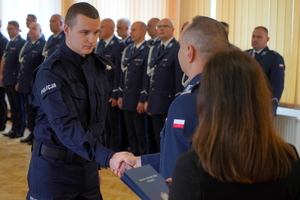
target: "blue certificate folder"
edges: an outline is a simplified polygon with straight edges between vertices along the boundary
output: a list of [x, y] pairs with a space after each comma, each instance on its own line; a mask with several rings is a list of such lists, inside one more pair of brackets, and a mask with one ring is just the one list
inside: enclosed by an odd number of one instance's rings
[[148, 164], [141, 167], [132, 169], [125, 172], [121, 178], [122, 181], [134, 192], [142, 199], [145, 200], [167, 200], [168, 198], [169, 189], [169, 185], [166, 183], [164, 178], [159, 174], [157, 172], [151, 165]]

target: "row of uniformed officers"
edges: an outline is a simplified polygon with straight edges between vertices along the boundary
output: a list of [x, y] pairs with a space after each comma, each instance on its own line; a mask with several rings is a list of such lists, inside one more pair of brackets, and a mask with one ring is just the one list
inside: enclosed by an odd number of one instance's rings
[[[162, 130], [169, 106], [175, 97], [179, 95], [183, 89], [184, 76], [179, 64], [178, 57], [179, 45], [173, 35], [174, 28], [172, 20], [166, 19], [160, 20], [156, 18], [149, 19], [148, 24], [138, 21], [131, 24], [128, 19], [123, 18], [117, 21], [116, 28], [113, 19], [102, 19], [98, 44], [94, 44], [96, 53], [111, 61], [111, 65], [107, 66], [106, 74], [112, 87], [108, 107], [105, 132], [103, 136], [103, 144], [114, 151], [129, 150], [136, 156], [159, 151], [160, 131]], [[43, 34], [35, 16], [31, 14], [27, 16], [26, 23], [29, 29], [27, 41], [19, 35], [19, 24], [15, 21], [8, 22], [7, 29], [10, 38], [9, 42], [1, 33], [2, 59], [2, 84], [10, 104], [12, 126], [11, 130], [3, 135], [13, 138], [23, 137], [26, 124], [31, 134], [26, 138], [21, 139], [21, 142], [27, 142], [31, 144], [33, 140], [33, 131], [35, 124], [35, 114], [30, 108], [29, 96], [31, 77], [34, 70], [55, 51], [60, 44], [64, 42], [65, 35], [63, 29], [65, 20], [59, 15], [53, 15], [50, 20], [50, 28], [53, 33], [46, 42]], [[146, 42], [145, 37], [147, 31], [151, 39]], [[115, 28], [121, 40], [114, 35]], [[4, 131], [6, 111], [3, 122]]]

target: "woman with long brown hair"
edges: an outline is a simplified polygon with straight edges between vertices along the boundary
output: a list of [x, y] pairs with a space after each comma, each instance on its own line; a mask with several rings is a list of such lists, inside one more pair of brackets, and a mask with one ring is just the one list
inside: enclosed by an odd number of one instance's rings
[[243, 52], [236, 50], [216, 52], [208, 61], [205, 66], [202, 75], [198, 104], [199, 125], [194, 135], [193, 142], [194, 150], [181, 154], [177, 160], [170, 189], [169, 200], [183, 199], [187, 200], [206, 199], [216, 200], [221, 199], [268, 199], [273, 200], [300, 199], [300, 166], [299, 157], [295, 148], [280, 137], [274, 128], [272, 120], [271, 95], [266, 78], [259, 64], [250, 56]]

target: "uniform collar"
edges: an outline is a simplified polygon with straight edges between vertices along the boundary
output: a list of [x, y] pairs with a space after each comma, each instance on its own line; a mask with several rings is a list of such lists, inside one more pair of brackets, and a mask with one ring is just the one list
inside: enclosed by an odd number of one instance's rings
[[109, 45], [114, 36], [114, 34], [106, 40], [102, 40], [105, 41], [107, 47], [107, 45]]
[[174, 38], [173, 36], [172, 38], [171, 38], [164, 43], [161, 41], [161, 45], [162, 43], [166, 49], [167, 48], [169, 44]]
[[19, 33], [18, 35], [11, 39], [12, 43], [13, 42], [19, 37]]
[[87, 55], [84, 57], [83, 57], [72, 50], [67, 46], [65, 42], [61, 45], [62, 51], [63, 53], [64, 51], [67, 56], [66, 56], [71, 62], [79, 65], [83, 63], [89, 55]]
[[197, 75], [188, 83], [189, 84], [185, 87], [184, 91], [186, 91], [191, 90], [194, 86], [199, 84], [201, 79], [201, 73]]
[[143, 41], [136, 45], [133, 46], [137, 49], [139, 49], [141, 45], [146, 41], [144, 39]]

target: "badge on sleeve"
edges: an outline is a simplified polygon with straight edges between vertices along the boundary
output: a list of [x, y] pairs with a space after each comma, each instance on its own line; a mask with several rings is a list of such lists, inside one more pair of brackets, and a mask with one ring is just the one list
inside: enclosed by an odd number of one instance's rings
[[279, 64], [279, 68], [284, 68], [284, 64]]
[[183, 129], [185, 124], [185, 120], [179, 119], [174, 119], [173, 124], [173, 128], [179, 128]]

